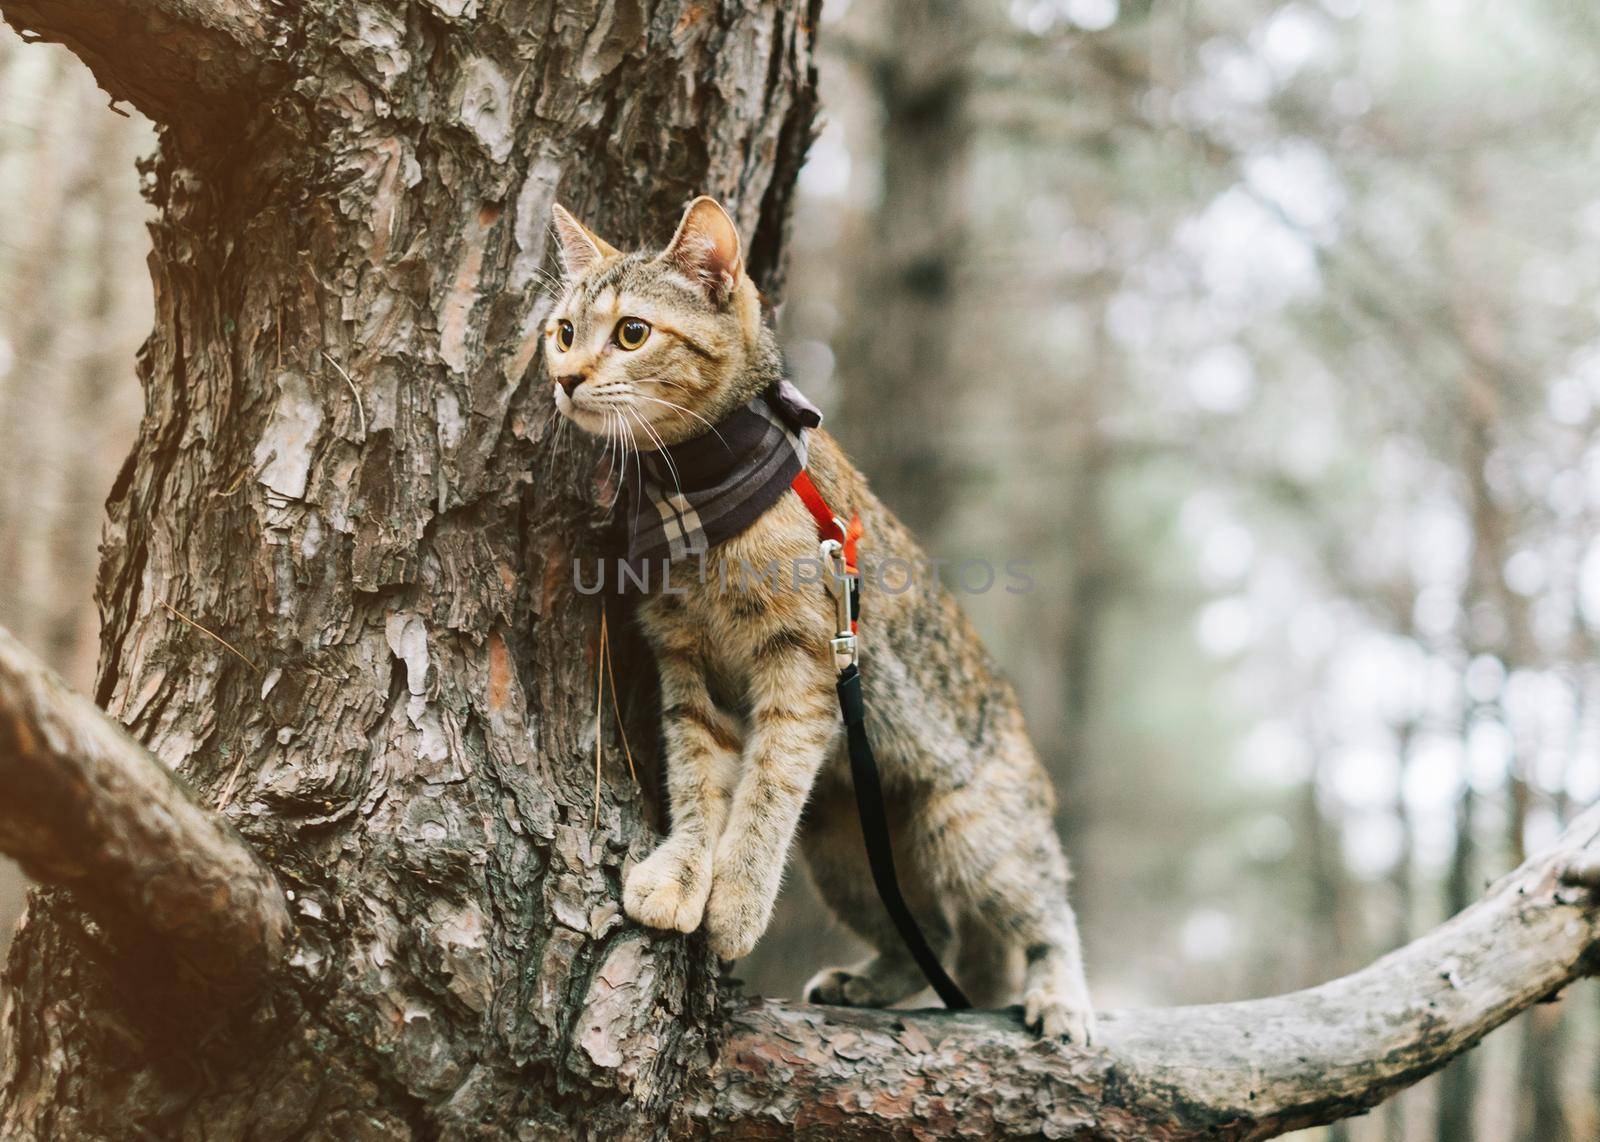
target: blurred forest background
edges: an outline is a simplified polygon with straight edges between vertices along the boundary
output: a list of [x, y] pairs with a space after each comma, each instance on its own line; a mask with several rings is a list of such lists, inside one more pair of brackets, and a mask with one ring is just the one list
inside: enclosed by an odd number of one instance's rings
[[[1219, 1001], [1291, 990], [1352, 969], [1454, 913], [1600, 793], [1600, 182], [1600, 11], [1580, 0], [1217, 0], [1158, 4], [1111, 0], [829, 0], [822, 37], [826, 125], [803, 175], [783, 324], [795, 371], [878, 488], [940, 559], [1027, 560], [1032, 591], [966, 594], [964, 602], [1019, 689], [1058, 786], [1095, 996], [1102, 1007]], [[131, 442], [141, 407], [131, 363], [151, 320], [137, 157], [150, 148], [149, 125], [117, 114], [69, 55], [0, 33], [0, 622], [88, 690], [97, 651], [92, 591], [103, 502]], [[1307, 1138], [1555, 1141], [1600, 1138], [1600, 992], [1587, 985], [1525, 1016], [1445, 1072], [1365, 1118]], [[816, 967], [860, 952], [829, 923], [796, 872], [772, 933], [739, 974], [763, 993], [793, 995]], [[20, 906], [20, 879], [0, 871], [0, 927]]]

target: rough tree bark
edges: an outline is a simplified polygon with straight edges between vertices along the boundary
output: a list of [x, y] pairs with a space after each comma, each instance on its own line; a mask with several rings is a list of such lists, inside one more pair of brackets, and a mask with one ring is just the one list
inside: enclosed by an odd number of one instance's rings
[[[594, 450], [551, 451], [550, 399], [533, 368], [544, 314], [550, 204], [558, 196], [619, 243], [662, 238], [694, 192], [713, 192], [734, 205], [757, 280], [775, 288], [789, 193], [811, 131], [815, 95], [810, 56], [816, 4], [431, 1], [427, 3], [4, 0], [0, 10], [19, 31], [68, 44], [109, 90], [163, 124], [159, 154], [149, 163], [156, 326], [139, 359], [147, 409], [138, 443], [112, 494], [99, 599], [106, 627], [96, 700], [239, 830], [292, 894], [298, 941], [281, 984], [242, 1027], [170, 1028], [132, 1002], [69, 898], [36, 898], [8, 963], [0, 1137], [399, 1135], [649, 1133], [704, 1057], [716, 993], [716, 969], [700, 942], [650, 936], [622, 922], [617, 893], [624, 861], [648, 851], [655, 829], [608, 728], [602, 803], [594, 826], [596, 601], [575, 594], [570, 562], [598, 546]], [[648, 740], [648, 702], [638, 702], [635, 741]], [[649, 669], [622, 654], [624, 678]]]
[[[0, 656], [1, 847], [60, 855], [155, 821], [138, 842], [111, 846], [92, 890], [72, 860], [33, 862], [56, 887], [35, 898], [0, 985], [0, 1136], [30, 1138], [648, 1137], [666, 1135], [926, 1136], [955, 1130], [1107, 1138], [1257, 1137], [1354, 1112], [1431, 1069], [1592, 965], [1598, 815], [1449, 926], [1357, 975], [1296, 996], [1216, 1008], [1106, 1015], [1107, 1051], [1088, 1053], [1028, 1038], [1014, 1012], [945, 1017], [745, 1003], [727, 993], [701, 940], [644, 932], [624, 922], [617, 902], [623, 865], [652, 844], [654, 816], [595, 711], [599, 609], [574, 591], [570, 563], [605, 542], [593, 449], [557, 449], [536, 368], [549, 203], [558, 195], [620, 243], [660, 235], [692, 192], [711, 191], [734, 203], [758, 278], [776, 289], [789, 195], [813, 120], [812, 3], [430, 0], [414, 3], [0, 0], [7, 21], [75, 48], [109, 89], [165, 123], [150, 169], [157, 324], [139, 360], [148, 405], [139, 442], [112, 494], [99, 599], [106, 624], [97, 700], [143, 749], [58, 691], [12, 643]], [[124, 904], [150, 854], [187, 832], [212, 839], [211, 872], [237, 861], [265, 919], [286, 908], [290, 942], [261, 941], [269, 982], [235, 997], [183, 1004], [130, 966], [129, 945], [185, 939]], [[635, 748], [651, 738], [647, 661], [616, 646]], [[231, 891], [196, 907], [198, 917], [225, 916], [245, 899]], [[157, 759], [178, 772], [196, 804], [155, 779]], [[120, 773], [151, 791], [104, 797]], [[58, 800], [16, 796], [27, 773]], [[1561, 887], [1557, 872], [1576, 863], [1586, 888]]]

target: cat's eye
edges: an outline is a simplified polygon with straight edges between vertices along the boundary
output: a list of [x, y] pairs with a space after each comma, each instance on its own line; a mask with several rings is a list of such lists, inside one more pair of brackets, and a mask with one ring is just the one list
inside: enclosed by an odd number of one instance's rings
[[563, 319], [558, 322], [555, 331], [555, 341], [558, 348], [564, 352], [570, 350], [574, 342], [575, 332], [573, 324], [568, 320]]
[[629, 317], [621, 320], [616, 327], [614, 336], [618, 346], [625, 350], [635, 350], [642, 346], [650, 334], [651, 326], [641, 319]]

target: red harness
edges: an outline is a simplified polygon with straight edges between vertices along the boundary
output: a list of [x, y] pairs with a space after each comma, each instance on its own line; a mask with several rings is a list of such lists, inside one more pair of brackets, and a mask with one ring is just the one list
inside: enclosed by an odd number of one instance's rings
[[819, 540], [835, 540], [842, 545], [847, 572], [854, 574], [858, 572], [857, 557], [858, 542], [864, 533], [859, 514], [853, 515], [847, 529], [841, 526], [841, 518], [833, 512], [810, 478], [806, 470], [802, 469], [790, 484], [807, 508], [816, 523]]
[[[803, 468], [790, 484], [815, 520], [819, 542], [833, 541], [840, 545], [848, 585], [841, 583], [839, 589], [848, 591], [848, 630], [852, 635], [857, 631], [860, 601], [860, 577], [858, 572], [857, 549], [864, 530], [858, 513], [853, 515], [847, 528], [841, 518], [833, 512], [806, 472]], [[839, 617], [841, 634], [845, 616], [842, 612]]]

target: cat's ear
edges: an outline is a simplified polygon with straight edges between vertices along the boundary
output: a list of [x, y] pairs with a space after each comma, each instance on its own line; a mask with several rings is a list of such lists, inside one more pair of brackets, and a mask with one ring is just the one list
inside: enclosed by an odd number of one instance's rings
[[597, 263], [618, 255], [619, 251], [597, 236], [559, 204], [552, 204], [552, 213], [559, 244], [560, 256], [565, 274], [569, 280], [578, 277]]
[[713, 301], [724, 302], [740, 281], [743, 271], [740, 237], [733, 220], [717, 201], [707, 196], [700, 196], [690, 203], [676, 232], [660, 258], [702, 283]]

